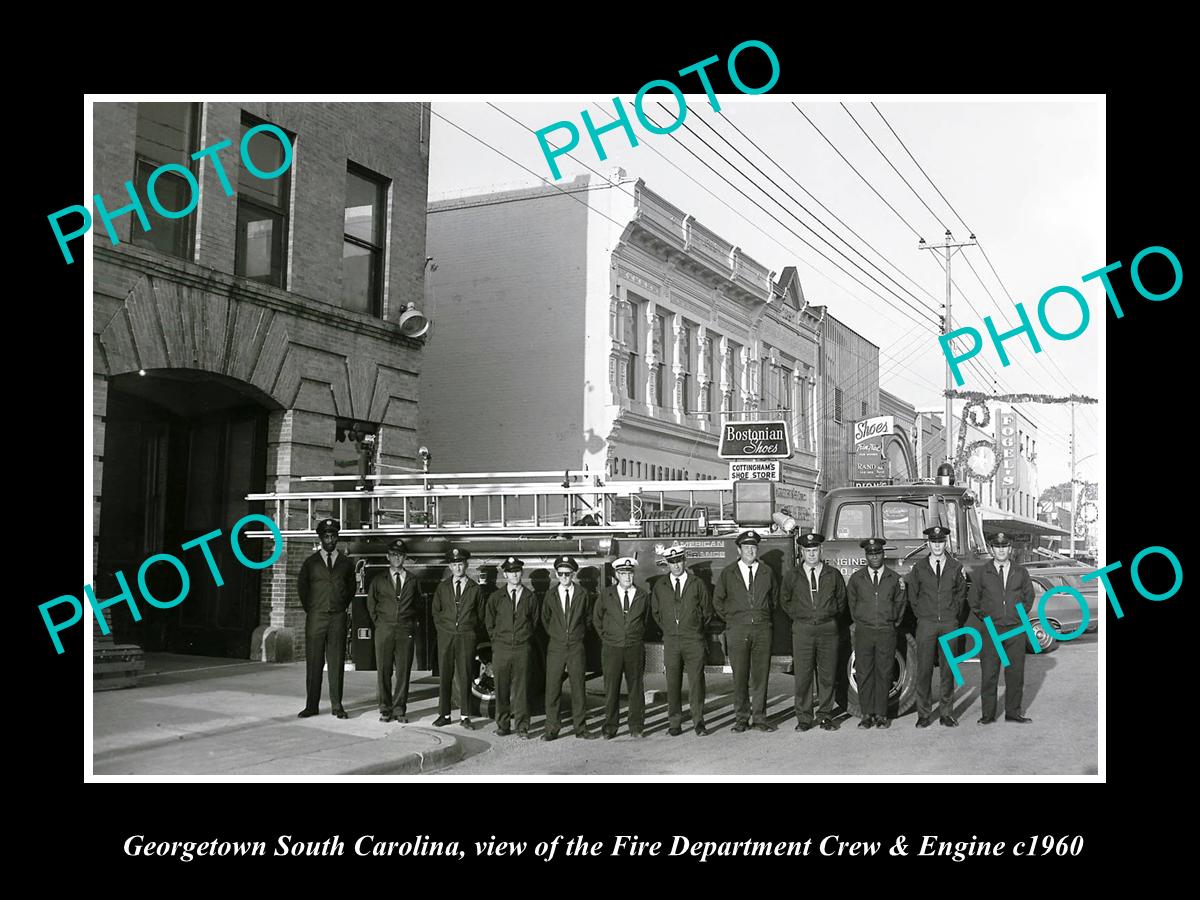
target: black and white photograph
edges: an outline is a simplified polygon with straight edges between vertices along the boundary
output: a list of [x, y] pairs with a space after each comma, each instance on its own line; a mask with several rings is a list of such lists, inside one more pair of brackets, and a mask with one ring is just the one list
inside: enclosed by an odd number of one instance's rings
[[[445, 780], [577, 777], [822, 780], [1029, 777], [1100, 780], [1102, 651], [1112, 612], [1106, 594], [1104, 327], [1112, 305], [1105, 240], [1105, 101], [1102, 95], [812, 97], [771, 92], [759, 75], [714, 94], [691, 75], [612, 99], [511, 96], [238, 98], [89, 95], [90, 202], [48, 216], [65, 265], [86, 266], [91, 355], [92, 582], [77, 595], [42, 605], [48, 643], [84, 631], [88, 780], [323, 780], [362, 775]], [[1122, 262], [1146, 298], [1169, 298], [1178, 261], [1167, 247]], [[1145, 561], [1147, 591], [1170, 591], [1170, 559]]]

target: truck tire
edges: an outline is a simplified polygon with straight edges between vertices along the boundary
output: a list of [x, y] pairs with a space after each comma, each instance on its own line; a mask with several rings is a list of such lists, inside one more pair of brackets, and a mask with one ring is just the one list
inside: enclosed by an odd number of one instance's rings
[[[1037, 636], [1042, 653], [1052, 652], [1058, 649], [1059, 643], [1057, 639], [1046, 631], [1042, 626], [1040, 620], [1032, 620], [1031, 623], [1034, 631]], [[1053, 629], [1061, 634], [1063, 631], [1062, 624], [1050, 617], [1048, 621]]]
[[[889, 697], [889, 716], [894, 718], [904, 715], [916, 708], [916, 643], [915, 636], [912, 632], [905, 630], [898, 635], [892, 688]], [[848, 682], [847, 701], [847, 710], [855, 717], [861, 716], [861, 712], [854, 673], [854, 661], [853, 642], [846, 669]], [[852, 624], [850, 631], [852, 641], [855, 628]]]
[[491, 642], [481, 641], [476, 644], [474, 656], [471, 667], [471, 682], [470, 686], [474, 707], [470, 715], [480, 715], [491, 718], [495, 715], [496, 688], [492, 662]]
[[[1044, 629], [1039, 617], [1031, 617], [1031, 623], [1038, 640], [1042, 653], [1052, 652], [1058, 649], [1059, 644], [1058, 640]], [[1050, 584], [1040, 579], [1033, 579], [1039, 597], [1051, 588]], [[1047, 620], [1052, 628], [1060, 634], [1064, 632], [1061, 622], [1048, 615]]]

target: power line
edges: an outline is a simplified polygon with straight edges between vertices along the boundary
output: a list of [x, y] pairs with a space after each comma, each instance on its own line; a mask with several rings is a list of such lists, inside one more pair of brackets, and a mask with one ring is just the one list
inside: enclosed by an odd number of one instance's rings
[[916, 191], [898, 169], [876, 143], [849, 110], [845, 103], [839, 104], [872, 145], [880, 154], [893, 170], [909, 188], [925, 208], [938, 222], [945, 231], [950, 232], [945, 224]]
[[923, 240], [923, 236], [895, 209], [853, 165], [800, 108], [796, 103], [792, 102], [791, 104], [830, 146], [879, 198], [919, 239]]
[[[836, 221], [917, 288], [937, 304], [941, 302], [923, 286], [888, 258], [827, 206], [766, 151], [736, 125], [730, 117], [722, 116], [723, 120], [766, 158], [793, 183]], [[842, 240], [849, 246], [849, 242]], [[828, 229], [833, 233], [833, 229]]]
[[522, 164], [479, 137], [438, 113], [430, 109], [430, 113], [479, 143], [487, 147], [506, 159], [561, 193], [595, 212], [619, 227], [624, 227], [625, 223], [618, 222], [579, 198], [572, 193], [552, 183], [546, 182], [533, 170]]
[[[780, 240], [719, 195], [651, 144], [646, 144], [647, 148], [671, 167], [711, 196], [715, 200], [783, 250], [790, 257], [806, 267], [814, 274], [822, 278], [834, 287], [860, 302], [867, 303], [864, 299], [853, 294], [847, 286], [839, 283], [811, 263], [793, 248], [784, 244]], [[616, 115], [607, 107], [597, 102], [593, 102], [594, 106], [611, 119], [617, 119]], [[879, 312], [887, 321], [896, 322], [882, 308]], [[911, 317], [905, 316], [900, 322], [912, 322]]]
[[[901, 138], [895, 129], [879, 109], [875, 103], [870, 103], [886, 126], [938, 195], [968, 232], [975, 234], [965, 221], [915, 157]], [[1011, 326], [1006, 312], [990, 293], [983, 281], [970, 262], [965, 252], [964, 259], [981, 285], [1003, 317], [1006, 325]], [[1015, 306], [1015, 302], [1000, 278], [998, 273], [988, 257], [980, 241], [976, 237], [976, 243], [994, 275], [1008, 297], [1010, 303]], [[1051, 357], [1049, 361], [1061, 378], [1060, 387], [1070, 390], [1070, 381], [1055, 359]], [[1047, 374], [1051, 374], [1046, 367], [1046, 362], [1036, 355], [1036, 359]]]
[[[897, 287], [906, 292], [916, 303], [920, 304], [920, 300], [906, 288], [901, 286], [894, 278], [882, 270], [878, 265], [871, 261], [867, 257], [838, 235], [834, 229], [829, 226], [807, 207], [766, 173], [700, 115], [689, 108], [685, 107], [707, 128], [718, 137], [761, 175], [767, 179], [772, 185], [848, 247], [869, 265], [873, 266], [877, 269]], [[688, 126], [682, 125], [685, 129], [703, 143], [713, 152], [720, 156], [724, 161], [757, 187], [790, 215], [832, 249], [883, 287], [912, 308], [914, 307], [889, 288], [885, 286], [871, 275], [851, 260], [845, 254], [793, 213], [764, 189], [747, 176], [715, 150]], [[936, 315], [936, 310], [930, 310], [922, 305], [917, 308]], [[658, 105], [666, 111], [671, 112], [660, 101]], [[782, 169], [776, 162], [776, 167]], [[765, 154], [769, 160], [770, 155]]]
[[[747, 194], [740, 188], [733, 184], [722, 174], [685, 144], [684, 144], [672, 133], [670, 137], [723, 181], [767, 215], [774, 221], [815, 252], [821, 256], [869, 292], [882, 301], [895, 308], [891, 301], [865, 284], [848, 271], [827, 256]], [[647, 120], [656, 127], [662, 127], [647, 114], [646, 115]], [[940, 327], [940, 323], [931, 323]], [[699, 139], [704, 143], [703, 139]]]
[[872, 100], [871, 105], [884, 122], [913, 162], [926, 178], [934, 189], [958, 219], [963, 226], [969, 233], [973, 233], [973, 229], [968, 226], [949, 201], [932, 180], [904, 143], [903, 141]]

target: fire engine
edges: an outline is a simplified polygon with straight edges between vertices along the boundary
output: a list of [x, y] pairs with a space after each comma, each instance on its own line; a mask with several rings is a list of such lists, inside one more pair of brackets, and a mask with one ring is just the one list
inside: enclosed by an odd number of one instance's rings
[[[687, 550], [689, 571], [712, 587], [714, 576], [739, 557], [733, 540], [745, 528], [757, 528], [763, 536], [758, 555], [779, 579], [796, 564], [795, 521], [775, 508], [771, 481], [694, 480], [678, 481], [607, 480], [594, 472], [568, 470], [483, 473], [307, 476], [289, 480], [281, 491], [248, 495], [274, 520], [286, 541], [318, 543], [314, 525], [328, 514], [341, 520], [342, 549], [357, 560], [358, 590], [352, 609], [347, 658], [359, 669], [374, 669], [373, 636], [364, 598], [370, 579], [387, 566], [384, 546], [399, 536], [408, 548], [406, 567], [418, 578], [424, 602], [419, 620], [415, 668], [437, 672], [436, 634], [428, 608], [437, 582], [450, 576], [443, 558], [452, 546], [471, 550], [470, 574], [488, 594], [498, 586], [500, 563], [511, 554], [525, 561], [524, 579], [539, 597], [551, 586], [553, 559], [565, 554], [579, 561], [578, 581], [593, 593], [615, 582], [610, 560], [627, 554], [639, 560], [634, 582], [649, 588], [666, 571], [657, 565], [657, 552], [664, 544], [681, 543]], [[835, 489], [827, 496], [818, 528], [827, 538], [822, 557], [847, 577], [866, 562], [857, 542], [875, 534], [889, 539], [887, 563], [904, 575], [925, 549], [923, 528], [938, 522], [952, 528], [950, 550], [970, 571], [989, 559], [971, 493], [945, 476], [936, 483]], [[915, 706], [915, 624], [909, 612], [898, 647], [891, 698], [896, 716]], [[494, 695], [489, 637], [481, 629], [474, 658], [472, 692], [480, 707], [471, 714], [490, 714]], [[835, 694], [839, 706], [857, 715], [857, 696], [853, 678], [852, 625], [847, 616], [843, 624], [843, 652]], [[772, 670], [791, 672], [791, 622], [777, 605], [773, 620]], [[708, 671], [730, 672], [722, 638], [724, 624], [716, 619], [708, 626]], [[663, 672], [661, 635], [651, 619], [646, 633], [646, 672]], [[541, 709], [545, 673], [535, 671], [529, 686], [531, 709]], [[589, 677], [600, 672], [599, 640], [590, 630], [587, 657]], [[246, 536], [269, 537], [265, 529]], [[533, 656], [543, 665], [545, 652]]]

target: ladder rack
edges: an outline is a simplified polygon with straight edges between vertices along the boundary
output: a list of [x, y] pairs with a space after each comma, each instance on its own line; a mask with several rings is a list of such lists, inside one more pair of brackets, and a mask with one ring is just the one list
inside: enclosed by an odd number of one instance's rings
[[[592, 472], [562, 470], [555, 472], [443, 473], [359, 476], [301, 476], [286, 481], [288, 490], [248, 494], [247, 501], [264, 503], [264, 514], [271, 517], [285, 538], [315, 537], [315, 524], [329, 515], [342, 522], [341, 537], [353, 539], [416, 536], [585, 536], [644, 536], [702, 534], [711, 526], [732, 526], [732, 480], [653, 481], [604, 479]], [[249, 537], [270, 537], [270, 530], [244, 532]], [[348, 482], [356, 483], [353, 490], [338, 489]]]

